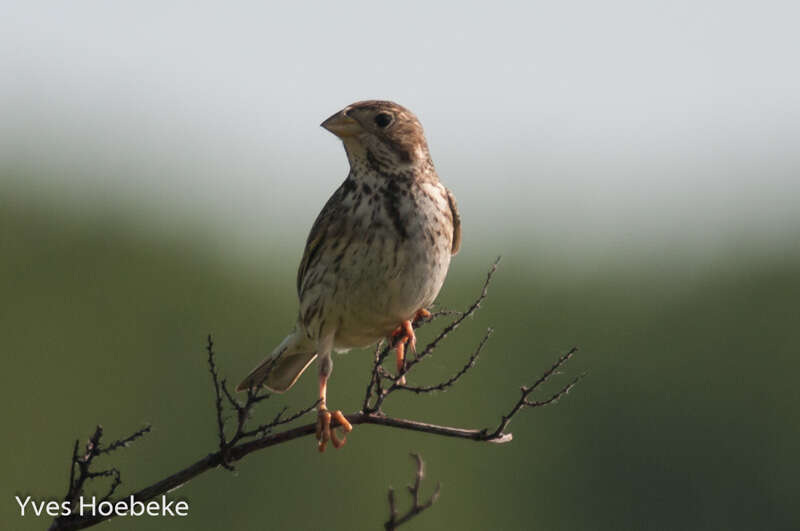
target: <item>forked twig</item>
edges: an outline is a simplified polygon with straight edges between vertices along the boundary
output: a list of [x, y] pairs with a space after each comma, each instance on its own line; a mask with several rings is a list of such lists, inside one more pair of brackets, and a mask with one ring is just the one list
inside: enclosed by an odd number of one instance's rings
[[388, 491], [389, 519], [385, 522], [384, 527], [387, 531], [391, 531], [402, 525], [429, 508], [438, 500], [440, 493], [440, 483], [437, 484], [434, 492], [428, 500], [424, 502], [420, 502], [420, 490], [421, 482], [424, 476], [424, 463], [420, 455], [416, 453], [409, 454], [416, 462], [416, 472], [413, 484], [406, 486], [412, 499], [412, 504], [408, 511], [399, 517], [396, 507], [395, 497], [393, 488], [389, 487]]

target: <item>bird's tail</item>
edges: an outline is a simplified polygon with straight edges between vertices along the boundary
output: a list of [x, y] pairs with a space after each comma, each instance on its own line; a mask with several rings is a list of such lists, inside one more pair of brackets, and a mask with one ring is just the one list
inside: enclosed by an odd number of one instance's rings
[[256, 367], [248, 375], [237, 387], [237, 391], [243, 391], [253, 387], [259, 387], [263, 385], [273, 392], [282, 393], [292, 387], [299, 377], [317, 356], [314, 346], [307, 341], [303, 333], [295, 330], [265, 359]]

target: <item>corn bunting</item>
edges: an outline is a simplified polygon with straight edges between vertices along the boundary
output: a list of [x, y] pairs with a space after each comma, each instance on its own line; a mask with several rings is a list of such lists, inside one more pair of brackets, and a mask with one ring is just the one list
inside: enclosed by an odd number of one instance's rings
[[349, 433], [352, 428], [340, 411], [329, 412], [326, 401], [327, 382], [332, 370], [331, 352], [369, 346], [384, 338], [395, 340], [398, 372], [404, 367], [405, 345], [414, 350], [415, 338], [412, 321], [430, 315], [426, 308], [431, 305], [442, 287], [452, 255], [458, 251], [461, 237], [460, 220], [453, 194], [440, 183], [431, 158], [421, 124], [414, 114], [400, 105], [386, 101], [364, 101], [350, 105], [320, 124], [342, 140], [350, 166], [348, 177], [326, 203], [312, 227], [298, 271], [297, 286], [300, 308], [295, 328], [272, 353], [244, 379], [237, 389], [242, 390], [263, 385], [275, 392], [287, 391], [316, 358], [319, 366], [318, 449], [323, 452], [329, 440], [337, 449], [344, 443], [330, 427], [332, 417]]

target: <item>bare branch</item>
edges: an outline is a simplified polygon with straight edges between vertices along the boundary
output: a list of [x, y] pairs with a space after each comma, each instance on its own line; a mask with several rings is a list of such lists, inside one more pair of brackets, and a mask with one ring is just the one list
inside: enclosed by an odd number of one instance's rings
[[74, 445], [70, 465], [70, 472], [69, 483], [67, 493], [64, 499], [66, 501], [72, 501], [73, 494], [73, 490], [75, 483], [75, 471], [77, 466], [78, 458], [78, 453], [79, 441], [80, 440], [76, 439]]
[[[413, 358], [406, 361], [404, 368], [398, 374], [393, 376], [386, 373], [381, 366], [384, 360], [396, 345], [389, 342], [381, 351], [380, 344], [377, 349], [370, 380], [362, 410], [367, 413], [380, 412], [383, 403], [390, 394], [397, 390], [402, 389], [414, 390], [414, 388], [400, 383], [402, 378], [411, 372], [414, 367], [433, 352], [444, 339], [468, 318], [475, 314], [488, 295], [488, 289], [501, 258], [499, 256], [490, 267], [488, 271], [480, 293], [473, 303], [463, 312], [441, 311], [426, 318], [415, 321], [412, 325], [415, 329], [441, 316], [454, 314], [459, 315], [440, 331], [438, 335], [420, 352]], [[463, 373], [449, 383], [445, 381], [432, 387], [431, 391], [439, 387], [445, 388], [454, 384]], [[388, 386], [384, 391], [381, 386], [385, 380]], [[465, 367], [464, 372], [468, 371], [471, 367]]]
[[410, 520], [433, 505], [438, 499], [440, 492], [440, 485], [438, 482], [434, 492], [430, 499], [425, 502], [420, 503], [420, 490], [421, 482], [424, 476], [424, 464], [422, 459], [419, 454], [411, 453], [411, 457], [416, 460], [416, 472], [413, 484], [407, 487], [412, 500], [412, 505], [404, 515], [400, 516], [397, 513], [393, 488], [389, 486], [388, 495], [388, 500], [390, 512], [389, 518], [383, 527], [388, 531], [391, 531]]
[[381, 379], [379, 374], [379, 370], [382, 362], [391, 348], [387, 347], [382, 353], [382, 349], [384, 341], [382, 340], [376, 344], [374, 356], [374, 360], [370, 378], [367, 385], [365, 396], [362, 406], [362, 411], [367, 412], [374, 411], [369, 404], [374, 392], [376, 396], [382, 395], [381, 383]]
[[453, 385], [467, 372], [474, 367], [476, 361], [483, 347], [493, 332], [493, 329], [489, 328], [483, 338], [475, 349], [465, 365], [455, 374], [446, 380], [435, 385], [427, 386], [410, 386], [406, 384], [399, 385], [398, 389], [410, 391], [418, 394], [444, 390]]
[[485, 300], [488, 295], [488, 288], [502, 258], [498, 257], [488, 270], [487, 275], [479, 295], [466, 311], [462, 313], [436, 336], [417, 356], [406, 364], [406, 371], [398, 376], [401, 376], [409, 371], [415, 365], [431, 353], [445, 337], [461, 325], [465, 320], [473, 315], [480, 307], [481, 303]]
[[[91, 437], [87, 441], [85, 453], [79, 456], [79, 441], [76, 439], [73, 449], [70, 470], [69, 485], [64, 500], [69, 502], [70, 507], [75, 507], [75, 503], [83, 493], [87, 482], [98, 478], [111, 477], [112, 479], [106, 494], [100, 501], [110, 500], [118, 488], [122, 483], [120, 471], [115, 467], [98, 471], [91, 469], [95, 458], [100, 455], [110, 453], [120, 448], [129, 446], [132, 442], [149, 432], [152, 428], [148, 425], [135, 432], [131, 435], [113, 442], [105, 448], [100, 447], [103, 433], [103, 427], [98, 425]], [[50, 529], [63, 529], [64, 522], [78, 521], [83, 520], [83, 517], [72, 514], [67, 516], [60, 516], [53, 521]]]
[[120, 471], [116, 468], [112, 468], [105, 472], [111, 473], [106, 475], [112, 475], [113, 479], [108, 491], [101, 501], [105, 501], [111, 499], [116, 490], [122, 483]]
[[110, 453], [120, 448], [127, 447], [137, 439], [150, 432], [152, 428], [149, 423], [139, 430], [138, 430], [128, 437], [113, 442], [105, 447], [98, 449], [98, 454]]
[[511, 409], [508, 414], [502, 416], [501, 420], [496, 429], [490, 434], [489, 439], [495, 439], [500, 438], [513, 417], [524, 407], [529, 407], [534, 408], [550, 404], [555, 402], [570, 391], [577, 383], [581, 379], [583, 375], [578, 376], [551, 396], [543, 401], [532, 402], [528, 400], [528, 396], [536, 390], [540, 385], [544, 383], [578, 351], [578, 347], [572, 347], [567, 353], [562, 355], [531, 387], [521, 386], [521, 396], [517, 403]]
[[242, 437], [248, 437], [257, 436], [264, 437], [270, 432], [272, 428], [290, 423], [299, 418], [309, 413], [319, 405], [321, 399], [318, 399], [309, 406], [300, 410], [286, 418], [282, 418], [283, 413], [285, 413], [288, 408], [284, 407], [270, 423], [263, 424], [252, 430], [241, 432]]
[[384, 528], [389, 529], [395, 527], [395, 522], [397, 519], [397, 513], [394, 493], [394, 489], [390, 486], [388, 490], [388, 502], [390, 514], [389, 519], [386, 523]]
[[[215, 393], [215, 406], [219, 448], [221, 452], [225, 452], [227, 442], [224, 430], [224, 426], [225, 422], [223, 416], [222, 396], [220, 388], [220, 382], [214, 359], [214, 353], [213, 349], [214, 343], [210, 333], [207, 337], [207, 344], [206, 348], [208, 356], [209, 369], [214, 387]], [[228, 468], [227, 464], [222, 465]]]
[[[445, 316], [456, 316], [417, 355], [409, 359], [398, 374], [393, 374], [381, 365], [395, 346], [388, 341], [377, 344], [361, 411], [345, 416], [352, 425], [365, 424], [482, 442], [505, 443], [512, 440], [512, 435], [505, 431], [513, 417], [522, 409], [540, 407], [554, 402], [569, 392], [581, 377], [576, 378], [545, 399], [533, 400], [531, 394], [561, 369], [577, 350], [573, 348], [563, 355], [537, 380], [529, 387], [522, 387], [520, 397], [494, 428], [474, 429], [427, 423], [384, 415], [380, 407], [394, 391], [403, 390], [422, 394], [449, 389], [474, 367], [493, 329], [488, 329], [462, 368], [445, 380], [429, 386], [413, 386], [399, 383], [401, 377], [409, 375], [421, 361], [432, 354], [445, 338], [478, 310], [488, 294], [488, 288], [499, 262], [499, 257], [489, 269], [480, 292], [472, 304], [463, 311], [441, 310], [412, 324], [416, 329]], [[270, 394], [255, 387], [250, 387], [242, 401], [230, 394], [225, 379], [220, 378], [215, 359], [213, 339], [209, 334], [206, 347], [208, 369], [212, 377], [218, 449], [184, 468], [150, 485], [121, 497], [143, 502], [176, 489], [195, 477], [219, 466], [233, 470], [233, 464], [254, 452], [314, 434], [316, 430], [315, 422], [278, 431], [274, 430], [297, 420], [313, 411], [319, 405], [318, 401], [286, 417], [287, 407], [283, 407], [268, 420], [251, 428], [248, 423], [257, 404], [270, 398]], [[85, 455], [79, 455], [79, 442], [75, 443], [72, 456], [69, 485], [65, 500], [74, 501], [80, 496], [87, 481], [101, 477], [111, 477], [111, 483], [104, 499], [111, 501], [122, 482], [119, 470], [114, 468], [98, 471], [91, 470], [93, 459], [100, 454], [109, 453], [126, 446], [151, 430], [148, 425], [129, 436], [101, 448], [102, 429], [99, 425], [87, 443]], [[438, 486], [432, 498], [424, 503], [420, 501], [419, 490], [424, 471], [422, 460], [412, 453], [417, 462], [416, 481], [409, 488], [413, 504], [408, 513], [398, 517], [393, 489], [388, 492], [390, 516], [385, 528], [394, 529], [434, 503], [438, 495]], [[56, 530], [87, 528], [112, 517], [93, 515], [69, 515], [56, 518], [50, 528]], [[227, 407], [236, 414], [236, 427], [228, 438], [225, 433], [225, 416]], [[332, 428], [340, 424], [332, 421]]]

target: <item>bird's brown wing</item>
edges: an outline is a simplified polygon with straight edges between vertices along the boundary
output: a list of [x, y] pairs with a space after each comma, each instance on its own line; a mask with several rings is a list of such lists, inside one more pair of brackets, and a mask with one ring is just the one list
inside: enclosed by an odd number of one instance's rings
[[302, 259], [299, 266], [297, 277], [297, 286], [298, 294], [300, 296], [304, 278], [309, 267], [318, 257], [319, 253], [327, 238], [327, 233], [332, 230], [337, 230], [331, 220], [338, 215], [337, 211], [338, 207], [341, 202], [342, 186], [334, 192], [318, 215], [309, 234]]
[[447, 198], [452, 217], [453, 227], [453, 237], [451, 254], [455, 255], [459, 250], [461, 242], [461, 224], [460, 215], [458, 211], [456, 201], [449, 189], [446, 189]]

